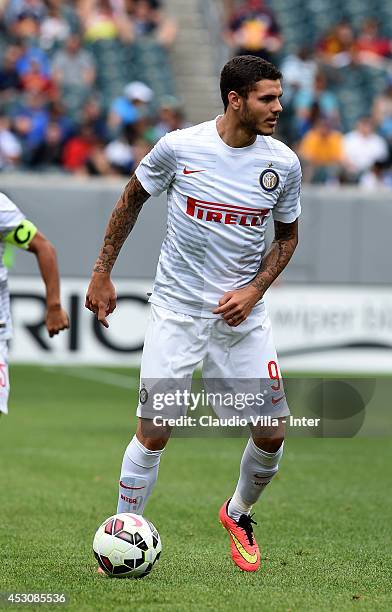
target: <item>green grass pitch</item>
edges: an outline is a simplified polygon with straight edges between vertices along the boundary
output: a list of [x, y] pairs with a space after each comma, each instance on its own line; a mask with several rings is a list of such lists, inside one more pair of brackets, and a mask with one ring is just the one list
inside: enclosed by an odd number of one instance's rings
[[[228, 537], [217, 521], [218, 508], [235, 487], [244, 439], [172, 439], [162, 459], [159, 480], [145, 513], [160, 530], [164, 549], [159, 566], [143, 581], [111, 579], [98, 576], [90, 547], [96, 527], [116, 508], [118, 474], [124, 449], [135, 426], [136, 391], [114, 384], [138, 373], [130, 370], [52, 368], [15, 366], [11, 368], [12, 390], [9, 416], [0, 418], [1, 471], [0, 590], [4, 592], [66, 593], [70, 601], [65, 610], [118, 611], [124, 610], [181, 612], [210, 610], [227, 611], [303, 611], [391, 610], [390, 477], [392, 446], [389, 440], [378, 438], [330, 439], [288, 438], [280, 472], [256, 507], [256, 535], [261, 548], [262, 568], [255, 574], [243, 574], [231, 563]], [[39, 610], [56, 610], [62, 606], [42, 605]]]

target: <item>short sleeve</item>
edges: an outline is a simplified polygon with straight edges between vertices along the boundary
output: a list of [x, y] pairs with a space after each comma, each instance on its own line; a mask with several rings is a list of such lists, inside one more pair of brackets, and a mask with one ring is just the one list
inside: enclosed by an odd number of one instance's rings
[[12, 230], [16, 228], [25, 218], [23, 214], [13, 202], [4, 194], [0, 192], [0, 234], [2, 237]]
[[301, 213], [300, 198], [301, 183], [302, 175], [300, 163], [298, 157], [294, 155], [293, 159], [284, 187], [276, 205], [273, 209], [272, 215], [274, 220], [284, 223], [291, 223], [297, 219]]
[[156, 196], [167, 190], [175, 176], [177, 164], [174, 149], [172, 142], [172, 133], [169, 133], [160, 139], [149, 154], [144, 157], [135, 171], [137, 177], [145, 190], [152, 196]]

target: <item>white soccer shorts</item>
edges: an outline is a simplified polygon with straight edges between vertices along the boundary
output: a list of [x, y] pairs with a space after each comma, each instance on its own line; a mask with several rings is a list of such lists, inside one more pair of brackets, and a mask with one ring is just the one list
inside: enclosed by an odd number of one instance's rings
[[[248, 318], [237, 327], [231, 327], [221, 318], [203, 318], [177, 312], [152, 304], [141, 364], [139, 402], [136, 415], [150, 420], [159, 415], [163, 418], [177, 418], [186, 415], [189, 405], [171, 400], [156, 401], [157, 397], [162, 399], [162, 394], [173, 393], [179, 388], [182, 392], [191, 390], [193, 374], [198, 364], [203, 360], [202, 375], [205, 391], [220, 397], [213, 405], [215, 413], [221, 418], [235, 414], [250, 421], [249, 414], [276, 417], [284, 417], [290, 414], [285, 396], [272, 335], [270, 319], [263, 303], [258, 303]], [[225, 404], [229, 391], [235, 399], [234, 413], [232, 403]], [[244, 407], [244, 396], [245, 392], [248, 396]]]
[[6, 340], [0, 340], [0, 412], [7, 414], [8, 412], [9, 381], [8, 364], [8, 344]]

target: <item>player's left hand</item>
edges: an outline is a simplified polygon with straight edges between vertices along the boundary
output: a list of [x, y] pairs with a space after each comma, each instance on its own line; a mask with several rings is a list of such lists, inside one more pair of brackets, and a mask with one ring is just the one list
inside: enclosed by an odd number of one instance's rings
[[69, 320], [67, 312], [60, 306], [48, 307], [46, 314], [45, 324], [50, 337], [57, 335], [60, 331], [70, 328]]
[[260, 299], [262, 297], [256, 287], [249, 286], [241, 289], [226, 292], [219, 301], [219, 306], [212, 312], [215, 314], [221, 314], [222, 316], [229, 326], [236, 327], [246, 319], [255, 305]]

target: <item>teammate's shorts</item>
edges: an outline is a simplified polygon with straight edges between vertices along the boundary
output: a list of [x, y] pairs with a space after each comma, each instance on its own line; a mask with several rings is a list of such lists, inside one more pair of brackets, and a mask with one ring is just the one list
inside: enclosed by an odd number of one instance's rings
[[6, 340], [0, 340], [0, 412], [7, 414], [8, 412], [9, 381], [8, 366], [8, 344]]
[[[214, 399], [209, 403], [219, 418], [237, 416], [250, 422], [257, 416], [283, 417], [290, 414], [284, 392], [273, 339], [270, 320], [264, 304], [259, 302], [252, 311], [249, 317], [237, 327], [230, 327], [223, 318], [203, 318], [177, 312], [152, 304], [149, 322], [146, 333], [141, 365], [139, 403], [137, 410], [137, 416], [153, 420], [158, 416], [170, 419], [185, 416], [190, 405], [183, 401], [184, 394], [191, 390], [193, 374], [198, 364], [203, 360], [202, 375], [205, 392]], [[179, 389], [181, 395], [173, 402], [173, 397]]]

